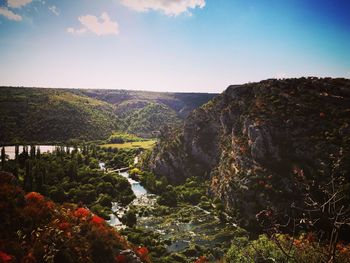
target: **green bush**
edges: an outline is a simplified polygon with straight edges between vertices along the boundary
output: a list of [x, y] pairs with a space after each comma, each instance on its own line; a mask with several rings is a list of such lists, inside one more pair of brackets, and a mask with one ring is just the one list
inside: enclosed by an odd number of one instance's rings
[[269, 239], [264, 235], [261, 235], [257, 240], [251, 241], [246, 237], [239, 237], [233, 240], [232, 244], [226, 255], [226, 261], [229, 263], [270, 263], [276, 262], [281, 263], [288, 262], [285, 255], [281, 251], [274, 242]]
[[137, 221], [136, 212], [133, 210], [128, 210], [123, 216], [121, 220], [123, 223], [129, 227], [132, 227], [136, 225]]

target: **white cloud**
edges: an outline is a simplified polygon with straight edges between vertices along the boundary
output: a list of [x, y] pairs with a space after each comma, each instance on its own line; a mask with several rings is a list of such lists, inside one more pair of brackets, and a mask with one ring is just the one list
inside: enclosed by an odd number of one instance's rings
[[19, 8], [28, 4], [32, 2], [32, 0], [7, 0], [8, 4], [9, 7], [12, 8]]
[[47, 8], [51, 11], [51, 12], [57, 16], [61, 15], [60, 14], [60, 10], [54, 5]]
[[67, 27], [67, 32], [72, 34], [81, 35], [87, 32], [87, 29], [86, 28], [76, 29], [75, 29], [71, 27], [69, 27], [68, 29]]
[[200, 8], [204, 8], [206, 3], [205, 0], [120, 0], [123, 5], [138, 12], [147, 12], [151, 10], [159, 11], [169, 16], [177, 16], [183, 13], [188, 13], [186, 14], [192, 15], [189, 9], [194, 9], [198, 7]]
[[79, 29], [71, 28], [73, 27], [67, 28], [67, 32], [70, 33], [74, 34], [81, 35], [88, 32], [89, 31], [99, 36], [112, 35], [118, 35], [119, 33], [119, 26], [117, 22], [111, 20], [109, 16], [105, 11], [100, 17], [97, 17], [92, 15], [88, 15], [82, 16], [78, 18], [83, 27]]
[[22, 19], [22, 17], [20, 15], [16, 14], [13, 12], [5, 8], [1, 8], [0, 6], [0, 15], [4, 16], [10, 20], [17, 21], [21, 21]]

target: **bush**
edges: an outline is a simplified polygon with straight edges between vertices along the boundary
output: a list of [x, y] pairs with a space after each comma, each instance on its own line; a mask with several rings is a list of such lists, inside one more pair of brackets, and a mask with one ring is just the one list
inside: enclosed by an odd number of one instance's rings
[[240, 237], [235, 239], [226, 255], [227, 262], [232, 263], [261, 263], [276, 262], [283, 263], [287, 261], [285, 256], [275, 243], [270, 240], [263, 234], [259, 239], [253, 241], [249, 241], [247, 237]]
[[62, 203], [66, 201], [66, 195], [63, 189], [59, 187], [52, 187], [49, 191], [49, 197], [56, 202]]
[[128, 210], [123, 216], [121, 220], [123, 223], [129, 227], [132, 227], [136, 225], [137, 219], [135, 211], [131, 210]]
[[96, 214], [104, 218], [105, 219], [109, 219], [110, 217], [111, 212], [113, 212], [107, 207], [105, 207], [99, 204], [98, 204], [91, 206], [91, 211]]
[[176, 207], [177, 205], [177, 193], [173, 190], [169, 190], [171, 191], [167, 191], [161, 194], [158, 199], [158, 203], [159, 205], [163, 205], [172, 207]]
[[[328, 245], [326, 244], [320, 243], [316, 240], [314, 235], [309, 233], [310, 234], [303, 234], [298, 237], [292, 238], [290, 236], [281, 234], [274, 236], [275, 240], [269, 239], [266, 235], [262, 235], [256, 240], [249, 241], [247, 237], [238, 237], [234, 239], [230, 248], [225, 257], [228, 263], [254, 263], [277, 262], [281, 263], [288, 262], [308, 262], [312, 263], [327, 262], [350, 263], [350, 245], [346, 245], [338, 244], [335, 255], [336, 261], [330, 261], [327, 255]], [[281, 248], [289, 255], [284, 254]]]
[[113, 228], [108, 225], [103, 219], [93, 214], [86, 208], [66, 204], [62, 206], [49, 201], [39, 193], [31, 192], [24, 196], [23, 190], [16, 186], [15, 178], [0, 172], [0, 205], [1, 209], [0, 240], [0, 262], [65, 262], [69, 263], [102, 262], [116, 262], [115, 259], [120, 256], [121, 251], [129, 249], [145, 262], [150, 262], [148, 259], [148, 249], [144, 247], [134, 247]]
[[113, 200], [112, 201], [112, 197], [106, 194], [102, 194], [101, 196], [100, 194], [99, 200], [99, 204], [101, 204], [103, 206], [110, 207]]

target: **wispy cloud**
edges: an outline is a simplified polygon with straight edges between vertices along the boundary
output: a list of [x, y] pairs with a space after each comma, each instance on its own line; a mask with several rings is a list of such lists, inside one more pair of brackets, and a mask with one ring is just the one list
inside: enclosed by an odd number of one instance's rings
[[49, 6], [48, 8], [51, 12], [57, 16], [61, 15], [60, 14], [60, 10], [54, 5], [53, 6]]
[[70, 28], [67, 28], [67, 32], [73, 34], [78, 35], [82, 35], [87, 32], [87, 29], [85, 28], [76, 29], [72, 27], [68, 27]]
[[177, 16], [183, 13], [192, 14], [190, 10], [197, 8], [204, 8], [206, 3], [205, 0], [120, 0], [123, 5], [129, 8], [138, 12], [147, 12], [151, 10], [162, 12], [166, 15], [171, 16]]
[[26, 5], [32, 2], [32, 0], [7, 0], [8, 6], [11, 8], [21, 8], [21, 7]]
[[22, 19], [22, 17], [20, 15], [16, 14], [10, 10], [9, 10], [6, 8], [1, 8], [0, 6], [0, 15], [5, 17], [10, 20], [17, 21], [21, 21]]
[[92, 15], [88, 15], [82, 16], [78, 18], [83, 27], [76, 29], [72, 27], [67, 28], [67, 32], [72, 34], [81, 35], [86, 34], [84, 33], [90, 32], [95, 34], [99, 36], [114, 35], [118, 35], [119, 33], [119, 26], [117, 22], [116, 21], [112, 21], [108, 14], [105, 12], [99, 17]]
[[[5, 0], [5, 5], [4, 7], [0, 7], [0, 16], [3, 16], [10, 20], [15, 21], [20, 21], [22, 20], [22, 16], [13, 12], [11, 9], [20, 8], [32, 2], [34, 0]], [[7, 3], [7, 7], [6, 5]]]

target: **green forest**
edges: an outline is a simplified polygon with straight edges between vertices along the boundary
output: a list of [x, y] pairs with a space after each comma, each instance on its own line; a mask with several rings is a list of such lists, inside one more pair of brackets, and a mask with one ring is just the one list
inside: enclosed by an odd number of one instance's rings
[[81, 141], [102, 140], [107, 138], [114, 132], [130, 132], [143, 137], [151, 138], [157, 135], [161, 126], [170, 126], [181, 123], [191, 110], [213, 98], [215, 94], [192, 94], [137, 92], [130, 91], [102, 90], [97, 91], [91, 90], [54, 89], [7, 87], [0, 87], [0, 143], [4, 145], [36, 143], [53, 143], [66, 142], [70, 140]]

